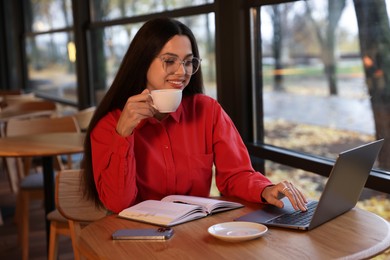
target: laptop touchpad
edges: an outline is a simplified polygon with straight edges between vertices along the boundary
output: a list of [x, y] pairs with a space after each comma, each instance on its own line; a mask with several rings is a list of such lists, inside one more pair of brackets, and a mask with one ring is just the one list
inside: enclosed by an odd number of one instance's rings
[[286, 213], [290, 213], [295, 211], [288, 199], [286, 197], [282, 199], [282, 200], [284, 204], [284, 208], [280, 209], [275, 206], [271, 205], [266, 205], [261, 209], [252, 212], [235, 219], [237, 221], [247, 221], [251, 222], [264, 223], [276, 217]]

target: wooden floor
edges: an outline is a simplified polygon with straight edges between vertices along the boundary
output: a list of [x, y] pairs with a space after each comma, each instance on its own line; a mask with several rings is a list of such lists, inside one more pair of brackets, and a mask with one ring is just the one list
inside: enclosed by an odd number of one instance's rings
[[[17, 231], [17, 227], [13, 220], [15, 205], [15, 195], [12, 194], [8, 184], [8, 179], [0, 162], [0, 206], [2, 217], [4, 222], [0, 227], [0, 259], [8, 259], [12, 260], [21, 259], [21, 248], [18, 242]], [[30, 234], [29, 238], [30, 244], [30, 259], [47, 259], [46, 239], [43, 203], [40, 201], [36, 201], [32, 203], [30, 211]], [[71, 241], [69, 237], [62, 236], [60, 239], [59, 248], [59, 255], [58, 259], [74, 259], [71, 245]]]

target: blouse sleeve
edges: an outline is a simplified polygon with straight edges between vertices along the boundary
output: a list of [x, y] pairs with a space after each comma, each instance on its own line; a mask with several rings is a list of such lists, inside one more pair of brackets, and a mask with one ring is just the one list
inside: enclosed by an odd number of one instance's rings
[[112, 211], [117, 213], [123, 209], [133, 204], [136, 199], [137, 194], [136, 179], [136, 167], [133, 150], [134, 142], [133, 135], [125, 138], [116, 133], [116, 126], [120, 113], [119, 109], [110, 113], [101, 119], [91, 133], [92, 155], [92, 160], [95, 183], [100, 199], [105, 206]]
[[259, 172], [255, 171], [252, 166], [248, 151], [239, 133], [230, 118], [217, 102], [214, 107], [214, 119], [213, 142], [215, 159], [216, 173], [216, 183], [219, 190], [224, 196], [234, 196], [248, 201], [257, 202], [263, 202], [260, 195], [265, 187], [272, 185], [271, 181]]

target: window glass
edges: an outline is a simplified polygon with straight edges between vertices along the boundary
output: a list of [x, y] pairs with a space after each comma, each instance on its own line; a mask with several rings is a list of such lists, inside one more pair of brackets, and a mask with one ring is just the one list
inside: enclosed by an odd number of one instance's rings
[[91, 52], [95, 55], [91, 55], [92, 81], [92, 86], [94, 90], [95, 98], [95, 102], [99, 104], [106, 91], [110, 86], [114, 78], [132, 39], [143, 23], [136, 23], [134, 24], [128, 24], [106, 27], [102, 29], [96, 29], [91, 32], [90, 46]]
[[[386, 39], [390, 36], [388, 13], [380, 10], [387, 10], [390, 1], [355, 1], [362, 4], [356, 7], [353, 0], [338, 1], [317, 0], [313, 1], [299, 1], [281, 4], [262, 6], [260, 15], [261, 21], [262, 74], [265, 134], [265, 143], [334, 159], [339, 152], [379, 138], [390, 139], [390, 80], [387, 76], [390, 72], [390, 44]], [[375, 166], [386, 170], [390, 170], [390, 140], [386, 140]]]
[[204, 82], [205, 92], [208, 95], [214, 98], [217, 98], [216, 87], [216, 75], [215, 52], [215, 22], [214, 13], [209, 13], [209, 14], [177, 18], [182, 22], [188, 26], [191, 29], [195, 36], [198, 44], [200, 54], [200, 58], [202, 59], [201, 65]]
[[75, 67], [75, 50], [72, 33], [53, 33], [51, 34], [43, 34], [32, 37], [28, 37], [26, 40], [26, 50], [28, 65], [29, 88], [36, 93], [57, 98], [60, 97], [72, 101], [77, 102], [76, 80]]
[[[390, 82], [387, 76], [390, 72], [389, 40], [390, 32], [388, 12], [382, 12], [390, 6], [390, 1], [364, 1], [342, 0], [338, 1], [312, 0], [261, 6], [260, 11], [261, 66], [258, 81], [262, 87], [264, 119], [264, 143], [314, 155], [335, 159], [340, 152], [379, 138], [385, 138], [385, 143], [374, 167], [390, 171], [390, 161]], [[265, 165], [265, 172], [272, 181], [290, 180], [299, 185], [309, 198], [318, 199], [327, 179], [308, 172], [267, 161]], [[376, 213], [389, 220], [389, 195], [364, 188], [357, 206]], [[360, 3], [359, 7], [353, 4]]]
[[54, 29], [67, 28], [73, 26], [73, 20], [71, 0], [33, 0], [29, 1], [26, 1], [26, 11], [25, 15], [26, 19], [26, 30], [29, 32], [36, 32], [49, 31]]
[[[92, 51], [98, 55], [93, 55], [92, 59], [94, 59], [91, 65], [94, 66], [93, 80], [93, 84], [95, 91], [95, 97], [98, 103], [108, 88], [109, 88], [114, 78], [131, 41], [143, 23], [130, 24], [107, 27], [102, 30], [95, 30], [92, 34], [91, 42], [96, 46], [101, 46], [102, 51]], [[214, 13], [209, 14], [177, 18], [182, 22], [191, 28], [197, 40], [200, 54], [202, 61], [201, 65], [203, 74], [206, 94], [216, 98], [215, 51], [215, 41], [214, 37], [215, 33], [214, 18]], [[104, 57], [99, 57], [98, 53], [103, 53]]]
[[172, 0], [168, 1], [152, 0], [139, 0], [123, 1], [125, 0], [116, 1], [90, 0], [91, 10], [91, 17], [93, 21], [105, 20], [109, 20], [146, 14], [155, 13], [177, 9], [185, 7], [197, 6], [215, 2], [212, 0]]

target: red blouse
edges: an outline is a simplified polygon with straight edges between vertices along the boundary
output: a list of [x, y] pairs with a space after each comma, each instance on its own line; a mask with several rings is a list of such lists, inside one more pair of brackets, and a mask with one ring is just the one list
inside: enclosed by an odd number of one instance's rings
[[265, 187], [271, 185], [270, 181], [260, 173], [255, 171], [251, 165], [248, 152], [241, 138], [232, 121], [217, 101], [203, 94], [199, 94], [194, 96], [184, 97], [178, 109], [160, 122], [154, 118], [145, 119], [135, 128], [132, 135], [125, 137], [118, 135], [115, 130], [121, 111], [117, 110], [112, 111], [102, 118], [91, 134], [94, 177], [100, 199], [106, 207], [114, 212], [119, 211], [143, 200], [152, 199], [160, 199], [169, 194], [181, 194], [208, 197], [210, 191], [212, 176], [212, 168], [215, 164], [216, 184], [221, 194], [228, 196], [235, 196], [248, 201], [261, 202], [261, 193]]

